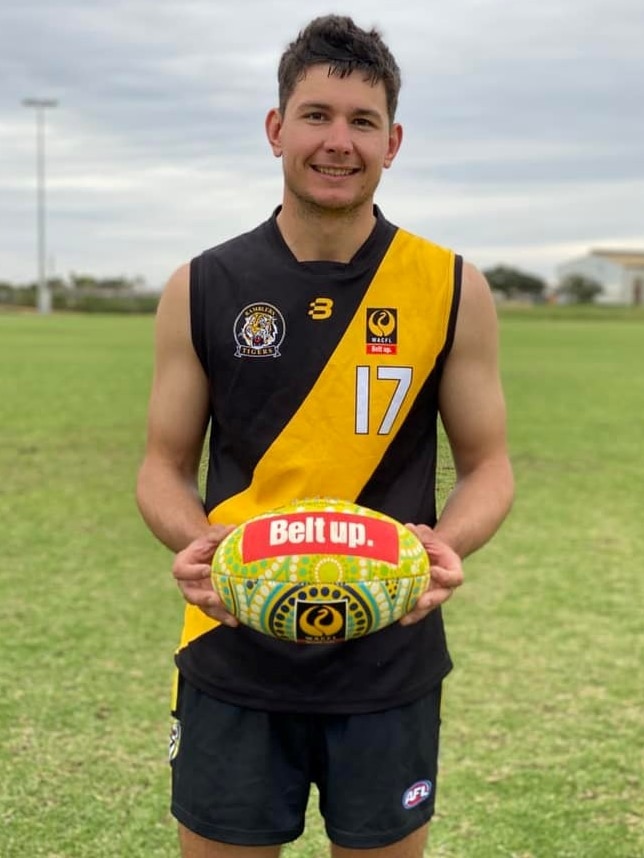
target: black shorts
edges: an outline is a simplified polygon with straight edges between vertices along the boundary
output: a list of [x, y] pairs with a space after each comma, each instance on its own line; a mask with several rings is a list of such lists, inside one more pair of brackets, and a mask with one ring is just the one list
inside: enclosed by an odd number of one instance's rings
[[426, 823], [433, 814], [436, 788], [441, 686], [414, 703], [372, 714], [344, 715], [317, 715], [267, 712], [237, 707], [216, 700], [183, 681], [170, 746], [172, 773], [172, 813], [184, 826], [203, 837], [231, 844], [254, 846], [280, 844], [295, 840], [303, 831], [310, 784], [318, 786], [320, 808], [330, 840], [346, 848], [374, 848], [394, 843]]

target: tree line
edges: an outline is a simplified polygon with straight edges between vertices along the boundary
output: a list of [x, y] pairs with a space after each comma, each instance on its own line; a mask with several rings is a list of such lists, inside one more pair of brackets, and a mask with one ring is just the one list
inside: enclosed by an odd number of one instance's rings
[[[159, 295], [146, 289], [143, 278], [112, 277], [98, 278], [90, 275], [71, 273], [67, 279], [58, 277], [47, 279], [54, 309], [85, 312], [155, 312]], [[566, 303], [588, 304], [593, 302], [603, 290], [601, 284], [590, 278], [578, 275], [569, 275], [562, 280], [553, 291], [549, 291], [546, 281], [535, 275], [504, 264], [483, 271], [492, 290], [502, 299], [542, 302], [553, 297]], [[0, 304], [27, 307], [37, 307], [37, 283], [15, 284], [0, 280]]]
[[[47, 285], [50, 291], [53, 309], [83, 312], [155, 312], [159, 295], [146, 289], [145, 280], [140, 277], [128, 278], [123, 276], [98, 278], [87, 274], [71, 273], [68, 278], [55, 277], [47, 279]], [[0, 280], [0, 305], [31, 308], [37, 306], [38, 284], [33, 282], [22, 285]]]
[[539, 277], [508, 266], [499, 265], [483, 272], [492, 290], [506, 300], [532, 300], [536, 302], [543, 301], [551, 297], [566, 303], [586, 304], [593, 303], [603, 290], [602, 285], [597, 281], [586, 276], [571, 274], [563, 278], [558, 284], [553, 291], [549, 292], [546, 281]]

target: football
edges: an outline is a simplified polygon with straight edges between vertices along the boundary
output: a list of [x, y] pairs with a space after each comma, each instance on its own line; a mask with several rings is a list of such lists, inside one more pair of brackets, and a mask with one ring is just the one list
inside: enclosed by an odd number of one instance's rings
[[297, 501], [244, 522], [227, 535], [218, 547], [212, 561], [212, 583], [228, 611], [250, 628], [278, 639], [300, 643], [329, 643], [349, 640], [375, 632], [395, 622], [410, 610], [429, 584], [430, 566], [426, 551], [414, 533], [393, 518], [347, 501], [323, 498]]

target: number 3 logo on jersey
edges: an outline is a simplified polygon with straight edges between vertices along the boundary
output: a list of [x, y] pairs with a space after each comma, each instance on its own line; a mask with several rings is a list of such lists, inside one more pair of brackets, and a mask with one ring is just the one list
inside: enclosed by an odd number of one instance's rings
[[319, 297], [311, 301], [309, 305], [308, 315], [315, 320], [324, 320], [330, 318], [332, 314], [334, 304], [333, 299], [325, 297]]

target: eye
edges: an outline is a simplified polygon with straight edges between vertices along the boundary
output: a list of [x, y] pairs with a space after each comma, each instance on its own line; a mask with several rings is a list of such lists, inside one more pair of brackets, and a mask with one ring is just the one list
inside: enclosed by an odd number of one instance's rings
[[357, 117], [353, 119], [353, 124], [359, 127], [366, 128], [371, 128], [375, 127], [375, 123], [370, 119], [366, 117]]
[[311, 111], [305, 114], [304, 113], [304, 118], [310, 121], [315, 122], [320, 122], [325, 119], [325, 115], [320, 111]]

